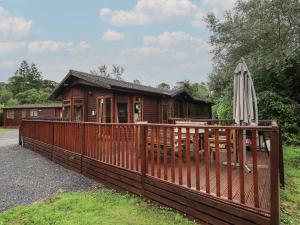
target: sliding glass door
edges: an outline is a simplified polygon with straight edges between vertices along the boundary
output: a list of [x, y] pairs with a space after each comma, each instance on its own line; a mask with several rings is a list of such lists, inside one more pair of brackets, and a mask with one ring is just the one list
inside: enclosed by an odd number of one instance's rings
[[113, 111], [112, 96], [110, 95], [106, 96], [101, 96], [97, 98], [97, 122], [104, 123], [110, 123], [113, 121], [113, 117], [112, 113]]

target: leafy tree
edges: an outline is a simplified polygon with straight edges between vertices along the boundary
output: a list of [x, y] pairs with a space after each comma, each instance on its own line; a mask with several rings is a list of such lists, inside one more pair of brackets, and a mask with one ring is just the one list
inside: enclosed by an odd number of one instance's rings
[[135, 84], [141, 84], [141, 83], [138, 79], [134, 79], [133, 82]]
[[19, 104], [19, 101], [17, 99], [13, 98], [12, 98], [8, 100], [7, 105], [8, 106], [14, 106]]
[[166, 83], [163, 82], [159, 84], [158, 83], [157, 88], [158, 88], [162, 90], [170, 90], [170, 85]]
[[21, 62], [20, 66], [12, 77], [9, 78], [9, 84], [0, 83], [0, 112], [4, 106], [12, 106], [17, 104], [34, 103], [41, 103], [48, 102], [48, 98], [54, 88], [57, 84], [56, 82], [49, 80], [43, 80], [41, 73], [33, 62], [30, 66], [25, 60]]
[[98, 69], [96, 70], [90, 70], [90, 72], [91, 74], [100, 76], [110, 78], [114, 78], [118, 80], [122, 80], [122, 76], [125, 70], [124, 68], [118, 65], [113, 64], [111, 72], [108, 71], [108, 67], [104, 64], [103, 66], [98, 67]]
[[209, 96], [209, 92], [207, 87], [206, 86], [203, 82], [199, 84], [200, 83], [193, 83], [189, 80], [184, 80], [182, 81], [176, 82], [176, 88], [184, 88], [187, 92], [191, 94], [192, 96], [197, 97], [203, 100], [207, 100]]
[[42, 87], [43, 82], [42, 78], [41, 73], [38, 69], [34, 63], [32, 63], [29, 67], [29, 65], [26, 60], [22, 61], [20, 66], [13, 76], [9, 78], [9, 84], [10, 89], [15, 96], [17, 93], [25, 91], [33, 88], [37, 88]]
[[[278, 114], [277, 109], [281, 108], [280, 112], [288, 112], [295, 115], [296, 105], [300, 103], [300, 60], [300, 23], [299, 16], [300, 4], [294, 0], [288, 0], [284, 1], [276, 0], [271, 1], [267, 0], [250, 0], [248, 1], [238, 1], [233, 10], [227, 12], [222, 20], [218, 20], [213, 13], [207, 14], [206, 20], [208, 27], [211, 31], [210, 43], [213, 47], [214, 68], [212, 72], [209, 76], [209, 88], [213, 94], [212, 97], [216, 101], [215, 112], [220, 111], [222, 109], [230, 110], [230, 106], [233, 93], [232, 89], [233, 77], [233, 72], [240, 57], [244, 57], [253, 76], [254, 84], [259, 99], [261, 100], [259, 106], [260, 117], [276, 119], [284, 128], [285, 132], [289, 133], [293, 132], [286, 127], [293, 127], [295, 122], [299, 128], [300, 122], [300, 117], [286, 116], [282, 120], [282, 115]], [[224, 99], [227, 101], [218, 101], [218, 99]], [[283, 108], [284, 104], [289, 110]], [[265, 90], [269, 90], [267, 95]]]
[[31, 89], [23, 92], [18, 93], [16, 96], [16, 98], [20, 104], [40, 103], [48, 102], [49, 101], [48, 98], [51, 93], [52, 92], [48, 90], [50, 89], [39, 90], [35, 89]]

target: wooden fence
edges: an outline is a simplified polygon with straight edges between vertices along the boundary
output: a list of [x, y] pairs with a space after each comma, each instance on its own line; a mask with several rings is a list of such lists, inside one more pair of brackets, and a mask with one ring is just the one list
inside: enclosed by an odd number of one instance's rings
[[[22, 122], [20, 129], [20, 137], [24, 147], [38, 152], [53, 161], [99, 181], [112, 188], [128, 191], [145, 197], [157, 202], [171, 207], [197, 220], [211, 224], [279, 224], [279, 156], [282, 149], [280, 141], [281, 137], [277, 126], [223, 126], [209, 125], [201, 126], [178, 124], [114, 124], [82, 123], [55, 121], [33, 121], [27, 120]], [[264, 146], [258, 145], [257, 141], [262, 134], [267, 141]], [[247, 139], [247, 150], [244, 152], [243, 143]]]

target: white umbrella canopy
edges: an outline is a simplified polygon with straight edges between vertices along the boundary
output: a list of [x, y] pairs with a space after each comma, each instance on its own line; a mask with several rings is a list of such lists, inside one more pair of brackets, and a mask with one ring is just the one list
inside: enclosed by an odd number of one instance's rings
[[243, 58], [241, 58], [234, 72], [234, 88], [233, 111], [233, 118], [236, 124], [242, 124], [249, 125], [258, 123], [257, 107], [257, 103], [255, 90], [250, 72]]
[[[241, 58], [234, 72], [234, 88], [233, 111], [233, 118], [236, 124], [241, 125], [258, 125], [258, 115], [257, 102], [256, 95], [252, 79], [251, 74], [245, 62], [244, 58]], [[245, 144], [246, 138], [246, 132], [247, 131], [243, 130], [243, 148], [244, 162], [244, 166], [249, 173], [251, 171], [245, 163], [246, 161], [246, 148]]]

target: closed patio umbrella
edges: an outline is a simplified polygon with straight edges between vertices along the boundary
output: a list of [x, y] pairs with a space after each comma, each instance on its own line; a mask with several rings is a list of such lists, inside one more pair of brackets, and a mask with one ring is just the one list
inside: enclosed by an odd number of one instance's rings
[[[257, 102], [256, 95], [252, 79], [251, 74], [245, 62], [244, 58], [241, 58], [234, 72], [234, 84], [233, 88], [234, 88], [233, 111], [233, 118], [236, 124], [241, 125], [258, 125], [258, 115]], [[243, 136], [243, 140], [244, 158], [246, 163], [246, 160], [245, 130]]]

